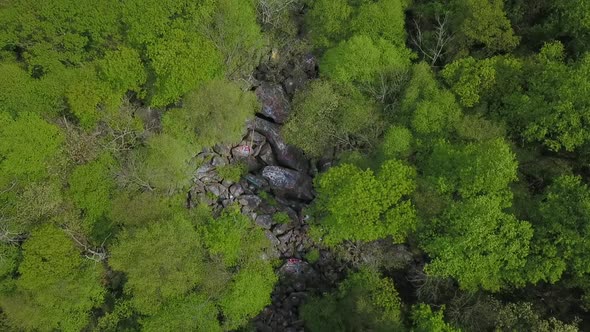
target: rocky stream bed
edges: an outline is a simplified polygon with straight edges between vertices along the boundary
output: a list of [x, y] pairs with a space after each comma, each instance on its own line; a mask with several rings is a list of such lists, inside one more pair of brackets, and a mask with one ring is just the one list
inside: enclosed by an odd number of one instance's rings
[[[303, 322], [299, 318], [298, 307], [310, 294], [327, 290], [341, 277], [342, 268], [328, 251], [320, 251], [320, 258], [312, 263], [305, 261], [305, 256], [315, 245], [307, 235], [309, 227], [304, 209], [314, 198], [312, 177], [331, 165], [329, 160], [313, 164], [299, 149], [286, 143], [281, 136], [281, 126], [288, 118], [291, 108], [290, 101], [295, 90], [303, 86], [305, 82], [318, 76], [314, 56], [307, 55], [298, 58], [299, 63], [293, 64], [297, 77], [286, 76], [283, 82], [257, 81], [254, 88], [262, 107], [257, 115], [247, 123], [242, 141], [234, 145], [219, 145], [201, 152], [197, 157], [201, 164], [196, 173], [187, 203], [190, 208], [199, 202], [208, 204], [218, 211], [228, 206], [238, 204], [242, 213], [248, 216], [259, 227], [263, 229], [272, 246], [272, 255], [281, 260], [283, 265], [278, 269], [279, 280], [272, 295], [272, 303], [253, 321], [258, 331], [303, 331]], [[221, 178], [217, 171], [221, 167], [240, 163], [246, 165], [248, 173], [236, 182]], [[289, 219], [277, 221], [274, 217], [278, 212]]]

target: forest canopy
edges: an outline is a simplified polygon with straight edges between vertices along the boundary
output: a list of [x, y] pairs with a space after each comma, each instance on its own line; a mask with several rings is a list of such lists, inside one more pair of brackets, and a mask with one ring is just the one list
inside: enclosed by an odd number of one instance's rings
[[590, 1], [458, 0], [67, 0], [0, 0], [0, 331], [581, 331], [590, 329]]

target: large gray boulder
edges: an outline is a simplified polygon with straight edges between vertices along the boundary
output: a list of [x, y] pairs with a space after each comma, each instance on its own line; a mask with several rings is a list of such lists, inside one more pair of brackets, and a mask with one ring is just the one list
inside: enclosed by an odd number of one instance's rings
[[278, 164], [303, 172], [307, 172], [309, 168], [309, 162], [304, 156], [302, 151], [291, 145], [286, 144], [280, 133], [280, 126], [265, 120], [258, 117], [249, 122], [249, 128], [258, 132], [265, 136], [272, 148]]
[[276, 195], [285, 197], [286, 198], [292, 198], [309, 201], [313, 199], [312, 188], [312, 180], [310, 176], [304, 173], [283, 167], [277, 166], [268, 166], [263, 169], [262, 176], [267, 179], [271, 188]]
[[286, 94], [281, 85], [264, 81], [260, 86], [256, 88], [255, 93], [262, 106], [260, 113], [267, 117], [272, 119], [276, 123], [282, 124], [288, 119], [290, 108]]

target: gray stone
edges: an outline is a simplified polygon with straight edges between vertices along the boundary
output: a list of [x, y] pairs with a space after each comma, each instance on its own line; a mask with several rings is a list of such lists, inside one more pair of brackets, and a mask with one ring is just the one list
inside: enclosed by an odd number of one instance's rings
[[276, 247], [280, 247], [281, 246], [281, 242], [280, 241], [273, 233], [268, 230], [266, 230], [265, 233], [266, 237], [268, 238], [272, 245]]
[[211, 165], [216, 167], [223, 166], [224, 166], [228, 164], [228, 160], [224, 157], [218, 156], [216, 156], [212, 159], [211, 164]]
[[230, 146], [222, 144], [218, 144], [214, 146], [213, 150], [218, 154], [224, 156], [229, 156], [230, 154]]
[[295, 67], [290, 73], [291, 76], [286, 79], [283, 83], [285, 90], [289, 96], [293, 96], [296, 92], [304, 88], [309, 79], [307, 74], [302, 67]]
[[292, 95], [294, 94], [296, 87], [296, 85], [294, 80], [292, 77], [288, 77], [283, 83], [284, 88], [287, 93], [287, 94]]
[[237, 183], [238, 184], [234, 184], [229, 187], [229, 191], [231, 196], [230, 198], [236, 198], [244, 193], [244, 190], [241, 184]]
[[217, 183], [222, 180], [220, 176], [215, 172], [214, 171], [210, 171], [210, 172], [203, 174], [201, 174], [200, 180], [204, 183], [206, 184], [211, 183]]
[[256, 118], [248, 123], [249, 127], [263, 134], [267, 139], [272, 148], [277, 161], [277, 164], [286, 166], [303, 172], [307, 172], [310, 164], [304, 156], [302, 151], [290, 145], [286, 144], [280, 134], [280, 126], [260, 118]]
[[209, 192], [218, 197], [228, 198], [228, 192], [226, 187], [219, 183], [214, 183], [212, 184], [211, 184], [206, 187]]
[[255, 223], [259, 226], [263, 228], [268, 230], [271, 229], [273, 223], [272, 216], [268, 215], [258, 215], [255, 220]]
[[263, 177], [251, 174], [244, 175], [244, 179], [250, 184], [256, 188], [261, 190], [265, 190], [269, 185], [268, 181]]
[[304, 200], [313, 200], [312, 187], [312, 179], [306, 174], [286, 168], [278, 166], [268, 166], [263, 169], [262, 176], [267, 179], [273, 192], [278, 195], [289, 198], [294, 198]]
[[262, 106], [260, 113], [267, 117], [271, 118], [276, 123], [282, 124], [287, 120], [290, 110], [289, 102], [285, 93], [281, 85], [268, 82], [263, 82], [260, 86], [256, 88], [255, 93]]
[[199, 193], [196, 198], [199, 203], [202, 203], [208, 205], [212, 205], [216, 204], [216, 201], [210, 198], [209, 195], [208, 195], [204, 193]]
[[278, 165], [271, 147], [269, 144], [264, 144], [261, 148], [259, 154], [258, 152], [258, 156], [267, 166], [271, 166]]
[[192, 193], [194, 194], [198, 193], [205, 192], [205, 184], [201, 181], [196, 179], [192, 187]]
[[251, 146], [247, 144], [241, 144], [231, 149], [231, 154], [234, 158], [239, 159], [243, 159], [249, 157], [252, 153], [253, 151]]
[[215, 167], [209, 164], [204, 164], [199, 167], [196, 172], [197, 174], [197, 178], [200, 178], [214, 169]]
[[277, 212], [277, 208], [274, 206], [265, 201], [258, 208], [261, 213], [272, 215]]
[[266, 137], [260, 133], [255, 131], [251, 129], [249, 129], [247, 135], [243, 138], [243, 142], [247, 143], [247, 144], [255, 146], [259, 146], [265, 143], [266, 141]]
[[285, 239], [281, 238], [281, 241], [286, 242], [288, 242], [289, 239], [286, 236], [290, 234], [284, 234], [290, 231], [290, 230], [294, 227], [288, 224], [279, 224], [273, 229], [273, 233], [280, 237], [283, 235], [284, 235]]
[[262, 199], [255, 195], [242, 195], [238, 201], [240, 205], [246, 206], [253, 210], [259, 206], [262, 202]]

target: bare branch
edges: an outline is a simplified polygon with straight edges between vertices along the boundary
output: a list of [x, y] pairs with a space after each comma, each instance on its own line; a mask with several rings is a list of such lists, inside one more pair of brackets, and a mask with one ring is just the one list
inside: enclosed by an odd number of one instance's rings
[[422, 54], [424, 58], [429, 60], [431, 66], [435, 66], [436, 62], [443, 56], [446, 45], [454, 38], [448, 31], [448, 11], [442, 19], [438, 14], [436, 17], [436, 25], [434, 31], [434, 45], [429, 48], [426, 47], [421, 27], [415, 19], [414, 24], [416, 32], [410, 36], [411, 41], [418, 49]]
[[106, 237], [99, 248], [92, 248], [87, 245], [79, 240], [72, 231], [68, 229], [64, 229], [65, 232], [70, 235], [70, 236], [78, 245], [84, 249], [84, 257], [90, 260], [94, 261], [98, 263], [104, 261], [108, 256], [108, 255], [104, 246], [105, 242], [109, 238], [111, 234]]

